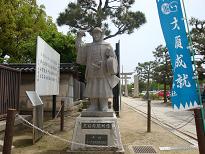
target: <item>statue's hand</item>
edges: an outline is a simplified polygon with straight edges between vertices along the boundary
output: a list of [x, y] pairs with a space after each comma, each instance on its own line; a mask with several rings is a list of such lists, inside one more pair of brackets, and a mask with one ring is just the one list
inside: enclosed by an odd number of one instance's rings
[[81, 47], [82, 47], [83, 44], [82, 37], [85, 36], [85, 31], [81, 31], [83, 30], [77, 32], [77, 38], [75, 42], [75, 45], [77, 49]]
[[82, 37], [87, 35], [85, 35], [85, 31], [81, 30], [77, 32], [77, 37], [83, 38]]
[[109, 46], [106, 51], [106, 53], [105, 53], [107, 58], [112, 57], [114, 57], [114, 55], [111, 49], [110, 48]]

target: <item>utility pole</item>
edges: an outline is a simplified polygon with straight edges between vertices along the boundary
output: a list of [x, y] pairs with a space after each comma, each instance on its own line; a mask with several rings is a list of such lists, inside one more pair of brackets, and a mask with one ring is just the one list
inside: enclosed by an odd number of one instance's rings
[[148, 102], [147, 107], [147, 132], [151, 132], [151, 101], [149, 97], [150, 83], [150, 68], [151, 70], [150, 66], [151, 67], [149, 63], [148, 68], [148, 76], [146, 77], [148, 77], [147, 81], [148, 79], [147, 84], [147, 104]]
[[165, 52], [165, 66], [163, 78], [164, 86], [164, 103], [167, 103], [167, 96], [166, 83], [167, 85], [166, 81], [168, 80], [166, 80], [168, 67], [167, 64], [168, 66], [167, 57], [168, 59], [167, 55], [168, 57], [167, 52], [168, 52], [166, 47]]

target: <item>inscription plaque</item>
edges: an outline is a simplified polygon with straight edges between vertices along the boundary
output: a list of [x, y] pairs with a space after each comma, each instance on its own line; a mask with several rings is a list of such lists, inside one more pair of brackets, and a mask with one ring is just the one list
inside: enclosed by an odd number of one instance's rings
[[112, 129], [112, 124], [110, 123], [82, 123], [81, 126], [82, 129]]
[[91, 134], [86, 134], [85, 137], [85, 144], [90, 145], [100, 145], [107, 146], [108, 144], [108, 140], [107, 142], [108, 138], [107, 140], [107, 135], [103, 135]]

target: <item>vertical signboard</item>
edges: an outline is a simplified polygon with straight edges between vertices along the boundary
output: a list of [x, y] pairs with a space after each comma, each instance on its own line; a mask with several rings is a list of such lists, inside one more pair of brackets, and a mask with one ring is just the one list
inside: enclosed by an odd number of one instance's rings
[[35, 87], [35, 91], [40, 95], [58, 95], [59, 93], [59, 88], [60, 68], [60, 54], [58, 53], [51, 47], [41, 38], [38, 35], [37, 41], [37, 45], [36, 64], [36, 68]]
[[171, 94], [171, 99], [173, 108], [179, 110], [188, 109], [198, 107], [199, 100], [196, 88], [196, 82], [194, 76], [191, 59], [190, 50], [185, 28], [184, 20], [182, 12], [180, 0], [156, 0], [162, 29], [171, 60], [172, 68], [174, 76], [173, 80], [173, 84]]

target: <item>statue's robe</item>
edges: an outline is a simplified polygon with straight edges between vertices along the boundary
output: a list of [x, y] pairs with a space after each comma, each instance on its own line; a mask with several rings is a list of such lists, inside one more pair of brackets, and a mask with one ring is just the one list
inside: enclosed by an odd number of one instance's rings
[[89, 43], [78, 47], [77, 59], [77, 63], [81, 64], [86, 66], [85, 78], [87, 82], [86, 85], [84, 96], [90, 98], [108, 98], [113, 97], [112, 88], [114, 88], [117, 84], [119, 82], [119, 78], [116, 76], [112, 74], [108, 73], [107, 62], [108, 57], [111, 57], [116, 59], [116, 56], [110, 44], [109, 44], [105, 42], [101, 42], [97, 43]]

